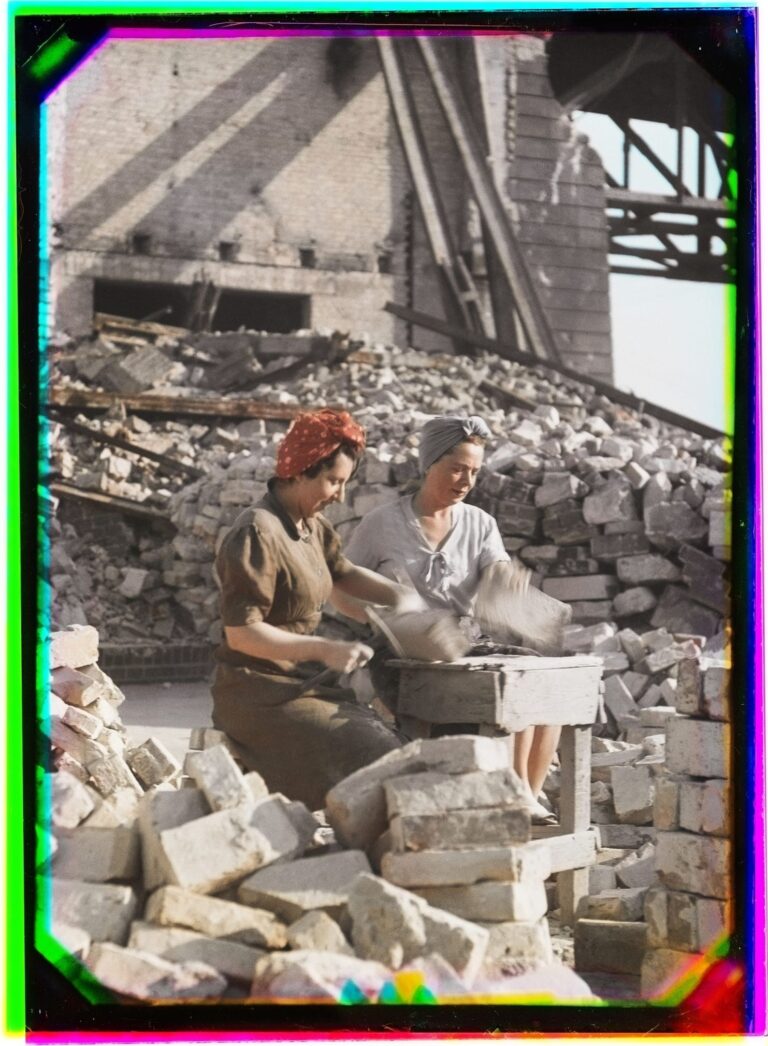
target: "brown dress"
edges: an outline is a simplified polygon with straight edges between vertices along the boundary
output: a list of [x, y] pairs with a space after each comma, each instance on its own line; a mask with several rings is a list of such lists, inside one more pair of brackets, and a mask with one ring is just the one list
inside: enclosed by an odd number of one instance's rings
[[[313, 810], [321, 808], [329, 788], [347, 775], [400, 745], [403, 739], [367, 708], [357, 705], [353, 691], [332, 685], [315, 686], [300, 694], [307, 680], [324, 669], [324, 665], [271, 661], [255, 658], [229, 648], [225, 636], [217, 653], [218, 662], [213, 685], [213, 723], [233, 740], [245, 765], [263, 775], [269, 789], [303, 801]], [[221, 614], [225, 628], [264, 622], [297, 635], [311, 634], [316, 628], [334, 582], [354, 568], [341, 553], [340, 539], [328, 521], [319, 515], [309, 523], [309, 534], [302, 536], [271, 490], [255, 507], [242, 513], [224, 539], [216, 558], [216, 572], [221, 588]]]

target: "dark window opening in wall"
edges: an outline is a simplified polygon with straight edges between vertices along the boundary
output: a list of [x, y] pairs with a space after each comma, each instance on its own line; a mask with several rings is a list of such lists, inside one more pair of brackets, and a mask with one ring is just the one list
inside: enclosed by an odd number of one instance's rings
[[132, 237], [132, 247], [133, 253], [140, 254], [149, 254], [150, 252], [152, 239], [150, 234], [146, 233], [134, 233]]
[[314, 269], [316, 266], [316, 253], [314, 249], [310, 248], [299, 249], [299, 254], [301, 267], [305, 268]]
[[230, 241], [220, 241], [218, 247], [219, 258], [223, 261], [235, 261], [238, 253], [238, 244]]
[[190, 288], [182, 285], [157, 283], [140, 281], [97, 279], [94, 282], [94, 311], [116, 315], [138, 320], [146, 320], [150, 319], [176, 326], [184, 326], [189, 306]]
[[211, 330], [226, 331], [236, 330], [242, 327], [251, 330], [260, 330], [276, 333], [288, 333], [300, 329], [306, 329], [310, 324], [310, 296], [231, 290], [223, 289], [211, 325]]
[[385, 253], [378, 256], [377, 261], [377, 268], [379, 273], [384, 274], [392, 274], [392, 257], [390, 253]]

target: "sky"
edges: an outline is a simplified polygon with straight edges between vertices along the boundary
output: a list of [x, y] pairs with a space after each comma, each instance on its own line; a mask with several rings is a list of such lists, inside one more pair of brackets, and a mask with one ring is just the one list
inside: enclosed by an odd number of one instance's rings
[[[663, 406], [727, 432], [734, 428], [726, 393], [728, 326], [736, 322], [728, 306], [728, 290], [726, 285], [624, 275], [611, 275], [610, 286], [615, 385]], [[574, 125], [587, 136], [608, 171], [618, 178], [621, 172], [621, 134], [609, 118], [596, 114], [575, 113]], [[671, 195], [671, 187], [642, 156], [632, 149], [630, 186], [637, 191]], [[675, 139], [672, 130], [664, 125], [631, 121], [669, 166], [675, 167]], [[684, 140], [684, 164], [693, 171], [697, 136], [688, 130]], [[706, 195], [714, 194], [714, 164], [707, 169]]]

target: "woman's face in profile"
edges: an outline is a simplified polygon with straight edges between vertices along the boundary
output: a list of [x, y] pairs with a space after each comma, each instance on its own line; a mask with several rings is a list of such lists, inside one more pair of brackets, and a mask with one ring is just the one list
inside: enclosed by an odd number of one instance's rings
[[336, 501], [343, 502], [347, 483], [354, 469], [354, 461], [344, 454], [339, 453], [331, 467], [322, 469], [315, 477], [300, 476], [296, 479], [299, 504], [303, 518], [307, 519], [318, 514], [330, 504]]
[[427, 470], [424, 485], [434, 497], [447, 506], [460, 502], [473, 488], [484, 457], [484, 447], [473, 443], [460, 443], [436, 462]]

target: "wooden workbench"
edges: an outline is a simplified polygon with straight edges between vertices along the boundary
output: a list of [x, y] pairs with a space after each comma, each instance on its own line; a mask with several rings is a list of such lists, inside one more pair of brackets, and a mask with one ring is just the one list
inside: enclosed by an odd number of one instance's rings
[[533, 839], [547, 839], [552, 859], [552, 871], [557, 873], [562, 922], [572, 924], [578, 900], [588, 893], [588, 868], [594, 862], [599, 836], [590, 826], [591, 726], [602, 714], [601, 681], [603, 660], [591, 655], [549, 657], [500, 655], [489, 657], [464, 657], [451, 662], [395, 660], [388, 663], [399, 668], [398, 716], [405, 730], [411, 737], [428, 736], [441, 724], [466, 724], [489, 736], [507, 735], [532, 725], [562, 725], [560, 748], [560, 826], [532, 828]]

